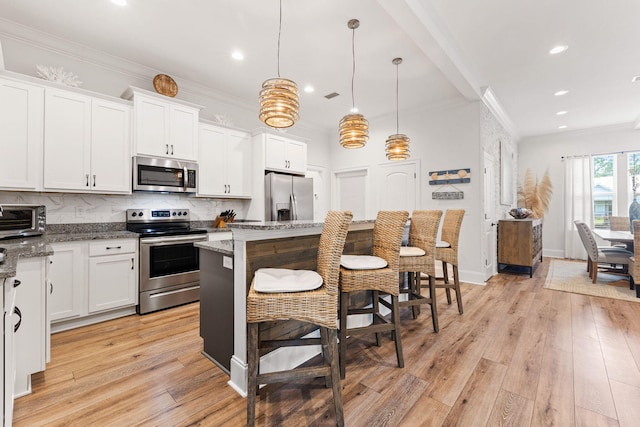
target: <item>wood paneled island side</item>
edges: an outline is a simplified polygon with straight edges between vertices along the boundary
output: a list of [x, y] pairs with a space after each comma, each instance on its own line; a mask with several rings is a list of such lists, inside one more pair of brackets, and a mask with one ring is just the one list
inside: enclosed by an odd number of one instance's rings
[[[232, 246], [233, 260], [233, 325], [219, 325], [218, 327], [233, 327], [233, 355], [230, 362], [230, 385], [240, 394], [246, 397], [247, 381], [246, 342], [247, 329], [246, 324], [246, 297], [255, 271], [262, 267], [301, 269], [315, 269], [319, 239], [323, 224], [310, 221], [291, 221], [287, 222], [263, 222], [231, 223], [226, 226], [233, 232]], [[261, 355], [261, 371], [266, 372], [273, 370], [288, 369], [296, 366], [319, 353], [319, 347], [310, 346], [306, 347], [284, 348]], [[344, 254], [368, 254], [371, 250], [374, 221], [355, 221], [351, 224], [344, 248]], [[316, 332], [314, 327], [295, 321], [272, 322], [259, 331], [263, 339], [300, 336]], [[202, 251], [229, 251], [229, 246], [223, 247], [217, 242], [199, 242], [195, 244]], [[211, 285], [203, 281], [201, 277], [201, 287]], [[201, 260], [208, 255], [204, 252], [201, 256]]]

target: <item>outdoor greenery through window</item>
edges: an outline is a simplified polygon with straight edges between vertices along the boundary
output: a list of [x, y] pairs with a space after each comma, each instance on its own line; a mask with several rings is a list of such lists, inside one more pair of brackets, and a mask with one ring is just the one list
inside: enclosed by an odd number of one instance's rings
[[592, 192], [593, 204], [594, 224], [595, 228], [610, 228], [609, 216], [621, 216], [626, 217], [630, 215], [629, 210], [634, 199], [640, 202], [639, 194], [640, 190], [640, 152], [630, 152], [592, 156], [593, 186]]

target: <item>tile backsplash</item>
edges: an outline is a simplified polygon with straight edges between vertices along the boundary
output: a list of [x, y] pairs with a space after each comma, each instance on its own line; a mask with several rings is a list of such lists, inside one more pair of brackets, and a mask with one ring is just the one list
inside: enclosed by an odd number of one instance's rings
[[185, 208], [190, 210], [192, 221], [199, 221], [212, 220], [223, 210], [234, 209], [237, 213], [237, 219], [243, 219], [249, 201], [228, 199], [196, 198], [197, 197], [175, 194], [147, 193], [134, 193], [130, 195], [114, 195], [24, 192], [0, 192], [0, 204], [32, 204], [45, 205], [47, 209], [47, 224], [54, 224], [121, 222], [126, 222], [126, 210], [132, 208]]

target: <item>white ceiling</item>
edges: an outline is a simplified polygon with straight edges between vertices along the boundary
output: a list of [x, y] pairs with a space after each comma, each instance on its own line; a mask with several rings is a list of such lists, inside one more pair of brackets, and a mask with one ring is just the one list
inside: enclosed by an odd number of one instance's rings
[[[570, 130], [633, 122], [640, 116], [640, 83], [631, 83], [632, 76], [640, 75], [640, 55], [636, 49], [640, 36], [640, 1], [568, 0], [465, 0], [284, 0], [280, 62], [281, 76], [297, 82], [301, 91], [301, 122], [334, 129], [340, 119], [351, 107], [351, 33], [346, 22], [353, 17], [362, 22], [355, 34], [356, 69], [355, 100], [361, 112], [369, 119], [395, 114], [395, 67], [390, 61], [397, 56], [405, 58], [400, 70], [400, 111], [442, 106], [468, 99], [478, 99], [488, 86], [506, 114], [505, 125], [520, 136], [557, 132], [562, 123]], [[278, 0], [129, 0], [127, 7], [117, 7], [108, 0], [0, 0], [0, 17], [158, 70], [174, 77], [178, 83], [193, 82], [238, 99], [258, 110], [257, 95], [262, 82], [277, 75]], [[565, 53], [551, 57], [547, 51], [558, 43], [570, 46]], [[241, 63], [230, 58], [231, 50], [241, 49], [246, 57]], [[565, 88], [571, 92], [562, 97], [553, 97], [554, 92]], [[317, 89], [310, 95], [301, 90], [308, 83]], [[329, 101], [323, 96], [335, 91], [341, 95]], [[562, 117], [554, 114], [562, 109], [569, 112]]]

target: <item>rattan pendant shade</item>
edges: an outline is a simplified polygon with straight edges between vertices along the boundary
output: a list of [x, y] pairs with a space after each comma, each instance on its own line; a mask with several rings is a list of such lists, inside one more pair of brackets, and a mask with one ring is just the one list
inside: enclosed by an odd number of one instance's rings
[[388, 160], [396, 161], [409, 159], [410, 155], [410, 151], [409, 149], [410, 139], [405, 135], [399, 133], [399, 110], [398, 106], [399, 88], [398, 67], [402, 62], [402, 58], [394, 58], [392, 62], [396, 67], [396, 134], [390, 135], [386, 141], [385, 148], [386, 156]]
[[359, 20], [355, 19], [348, 20], [348, 26], [352, 31], [352, 46], [353, 62], [351, 88], [352, 102], [352, 113], [346, 115], [340, 120], [339, 127], [339, 142], [342, 147], [352, 149], [364, 147], [367, 142], [369, 129], [368, 122], [362, 114], [356, 114], [354, 91], [355, 67], [355, 31], [359, 26]]
[[407, 160], [410, 156], [410, 152], [409, 148], [410, 140], [406, 135], [402, 134], [394, 134], [390, 135], [386, 141], [385, 148], [387, 159], [393, 161], [402, 160]]
[[368, 138], [368, 123], [362, 114], [348, 114], [341, 119], [339, 126], [340, 143], [342, 147], [351, 149], [363, 147], [366, 143]]
[[287, 128], [292, 126], [299, 118], [299, 96], [296, 83], [288, 79], [280, 78], [273, 78], [263, 82], [259, 97], [260, 105], [260, 110], [259, 119], [267, 125], [273, 128]]
[[282, 0], [280, 0], [277, 61], [278, 65], [278, 77], [269, 79], [263, 82], [259, 97], [260, 108], [259, 119], [268, 126], [275, 128], [287, 128], [293, 126], [299, 118], [299, 95], [296, 83], [291, 80], [280, 77], [280, 41], [282, 21]]

